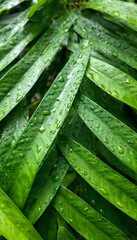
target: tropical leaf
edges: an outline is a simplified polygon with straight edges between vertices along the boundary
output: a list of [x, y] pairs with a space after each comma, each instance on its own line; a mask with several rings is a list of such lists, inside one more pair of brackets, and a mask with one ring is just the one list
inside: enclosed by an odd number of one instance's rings
[[93, 18], [92, 20], [79, 16], [74, 27], [74, 30], [84, 38], [86, 38], [90, 39], [94, 48], [95, 49], [104, 54], [110, 57], [116, 57], [130, 66], [136, 69], [137, 69], [137, 63], [136, 59], [137, 53], [137, 49], [129, 44], [126, 40], [119, 38], [121, 39], [119, 39], [106, 29], [101, 25], [99, 25]]
[[30, 24], [25, 27], [27, 28], [23, 28], [22, 31], [17, 34], [13, 37], [12, 37], [10, 41], [9, 41], [4, 45], [0, 48], [0, 71], [1, 71], [11, 63], [21, 52], [29, 43], [41, 33], [44, 28], [44, 26], [43, 25], [39, 26], [37, 26], [37, 24], [30, 23]]
[[44, 4], [48, 3], [53, 0], [40, 0], [35, 4], [34, 4], [30, 10], [29, 15], [27, 16], [32, 17], [37, 10]]
[[81, 178], [80, 177], [80, 182], [82, 186], [82, 190], [80, 194], [81, 197], [97, 211], [103, 216], [106, 218], [121, 230], [125, 235], [131, 239], [136, 239], [137, 235], [137, 228], [135, 224], [131, 218], [124, 214], [111, 204], [107, 201], [99, 194], [92, 188], [91, 188], [89, 184], [88, 184]]
[[[115, 35], [117, 35], [117, 37], [121, 37], [126, 39], [129, 43], [135, 47], [136, 47], [137, 39], [136, 40], [137, 34], [137, 32], [126, 26], [122, 25], [116, 24], [116, 22], [112, 20], [110, 21], [108, 21], [106, 16], [98, 15], [94, 15], [93, 17], [92, 15], [92, 19], [94, 19], [105, 28], [107, 29]], [[87, 17], [87, 11], [84, 11], [83, 14], [83, 16]], [[90, 11], [88, 14], [88, 18], [91, 19], [91, 16]]]
[[125, 3], [121, 1], [115, 0], [113, 2], [110, 0], [99, 0], [93, 1], [95, 0], [90, 0], [88, 1], [90, 2], [82, 3], [82, 7], [91, 8], [102, 12], [108, 14], [117, 19], [121, 22], [125, 24], [135, 30], [137, 30], [137, 7], [135, 3]]
[[58, 230], [58, 234], [57, 239], [60, 240], [75, 240], [74, 236], [64, 227], [62, 226], [60, 226]]
[[[9, 71], [3, 77], [0, 82], [1, 89], [0, 100], [0, 109], [1, 114], [0, 115], [0, 119], [4, 118], [21, 100], [27, 93], [32, 87], [46, 67], [49, 65], [57, 52], [62, 42], [67, 34], [69, 29], [73, 23], [75, 19], [75, 15], [74, 11], [67, 13], [55, 22], [46, 32], [39, 40], [25, 57], [20, 61]], [[7, 84], [5, 89], [5, 83], [9, 82], [9, 84]], [[7, 103], [9, 100], [11, 104], [7, 105]], [[60, 24], [62, 26], [60, 29]], [[17, 75], [15, 79], [15, 74]], [[17, 74], [18, 70], [18, 76]], [[9, 81], [10, 78], [10, 82]]]
[[16, 16], [13, 15], [12, 20], [10, 17], [8, 24], [0, 29], [0, 47], [2, 47], [4, 45], [15, 35], [26, 25], [29, 20], [26, 16], [27, 16], [28, 10], [28, 9], [20, 13]]
[[137, 188], [136, 186], [121, 175], [113, 170], [108, 165], [104, 163], [98, 158], [93, 154], [85, 148], [76, 142], [70, 139], [68, 139], [63, 136], [58, 144], [60, 150], [64, 156], [76, 171], [100, 194], [110, 202], [122, 211], [124, 212], [131, 217], [136, 220], [137, 219], [136, 212], [133, 210], [136, 208], [137, 202], [136, 194]]
[[38, 240], [42, 240], [42, 239], [30, 223], [23, 215], [18, 209], [7, 196], [0, 188], [0, 223], [1, 221], [0, 228], [0, 232], [5, 238], [10, 240], [17, 239], [27, 240], [30, 239]]
[[[102, 160], [108, 165], [117, 171], [121, 174], [125, 176], [134, 183], [136, 184], [137, 182], [137, 174], [123, 163], [111, 152], [108, 149], [90, 130], [89, 132], [89, 129], [76, 112], [74, 111], [69, 120], [67, 121], [66, 122], [62, 132], [62, 134], [67, 136], [79, 143], [93, 153], [94, 155]], [[94, 88], [93, 91], [95, 92], [95, 96], [97, 93]], [[67, 186], [69, 185], [64, 185], [64, 184], [62, 185]], [[67, 174], [66, 177], [64, 178], [67, 178]]]
[[58, 152], [54, 150], [51, 154], [47, 160], [45, 164], [41, 169], [37, 176], [26, 203], [24, 207], [24, 211], [23, 211], [25, 215], [29, 220], [32, 224], [34, 224], [50, 203], [57, 192], [58, 188], [59, 188], [64, 177], [65, 176], [68, 169], [68, 165], [66, 161], [64, 160], [62, 156], [60, 156]]
[[90, 58], [90, 63], [86, 74], [89, 79], [91, 79], [91, 80], [105, 91], [114, 97], [136, 109], [137, 107], [137, 98], [136, 94], [137, 90], [137, 81], [127, 74], [114, 67], [109, 64], [105, 63], [104, 61], [100, 61], [100, 60], [93, 57]]
[[0, 3], [0, 13], [2, 13], [2, 12], [10, 9], [21, 3], [27, 1], [31, 1], [29, 0], [5, 0], [1, 2]]
[[13, 147], [17, 141], [19, 137], [23, 131], [28, 121], [28, 108], [26, 102], [27, 101], [22, 101], [15, 109], [11, 114], [8, 119], [2, 135], [0, 141], [0, 159], [1, 165], [3, 161], [4, 162], [8, 155], [12, 150]]
[[43, 240], [47, 240], [47, 238], [51, 240], [56, 240], [57, 238], [58, 227], [57, 216], [56, 212], [55, 212], [53, 207], [49, 206], [43, 214], [38, 221], [36, 225], [36, 229], [42, 237]]
[[[87, 240], [92, 239], [97, 239], [95, 240], [104, 239], [128, 239], [123, 233], [112, 224], [104, 218], [85, 202], [73, 193], [68, 190], [64, 187], [61, 187], [55, 199], [54, 205], [56, 209], [63, 218], [78, 232]], [[97, 223], [99, 222], [100, 224]]]
[[137, 5], [134, 0], [46, 0], [0, 0], [0, 122], [0, 240], [27, 240], [31, 239], [56, 240], [64, 239], [95, 240], [137, 240], [137, 229], [136, 225], [137, 217], [137, 117], [137, 47]]
[[[83, 77], [88, 61], [91, 47], [86, 40], [78, 50], [73, 56], [64, 68], [60, 73], [47, 93], [43, 99], [37, 110], [29, 122], [18, 142], [14, 148], [11, 155], [7, 161], [6, 161], [1, 169], [2, 179], [1, 185], [4, 189], [8, 189], [8, 184], [10, 188], [8, 193], [20, 208], [22, 208], [25, 202], [36, 174], [39, 168], [42, 163], [44, 156], [48, 154], [52, 147], [55, 139], [70, 109]], [[7, 171], [9, 172], [8, 167], [10, 170], [10, 174], [5, 180], [4, 176]], [[10, 183], [13, 187], [11, 189]], [[10, 163], [12, 159], [12, 165]], [[24, 181], [20, 180], [24, 178]], [[12, 167], [13, 173], [11, 170]]]
[[108, 112], [102, 108], [90, 99], [83, 95], [79, 94], [75, 103], [75, 108], [78, 113], [88, 127], [103, 143], [109, 150], [125, 164], [135, 172], [137, 173], [137, 172], [136, 165], [137, 167], [136, 157], [137, 153], [136, 152], [137, 134], [131, 129]]

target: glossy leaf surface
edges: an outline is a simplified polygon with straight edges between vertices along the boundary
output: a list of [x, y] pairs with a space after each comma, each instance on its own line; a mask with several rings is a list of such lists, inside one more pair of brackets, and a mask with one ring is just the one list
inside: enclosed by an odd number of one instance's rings
[[63, 187], [62, 186], [58, 193], [55, 200], [54, 205], [56, 209], [65, 220], [78, 232], [86, 239], [89, 240], [91, 239], [96, 240], [102, 239], [106, 240], [113, 239], [118, 239], [118, 238], [123, 240], [128, 238], [121, 232], [112, 224], [104, 218], [92, 208], [85, 202], [73, 193]]
[[133, 210], [136, 208], [137, 202], [137, 197], [136, 193], [137, 189], [137, 186], [132, 183], [111, 168], [106, 164], [85, 148], [76, 142], [63, 136], [61, 140], [58, 145], [60, 150], [64, 156], [72, 166], [90, 185], [100, 194], [109, 201], [122, 211], [126, 213], [128, 215], [136, 220], [137, 219], [137, 215], [135, 211]]

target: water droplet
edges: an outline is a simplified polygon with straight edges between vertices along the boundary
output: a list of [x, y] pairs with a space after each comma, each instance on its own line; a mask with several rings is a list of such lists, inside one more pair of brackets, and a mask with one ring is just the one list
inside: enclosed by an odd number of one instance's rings
[[120, 146], [118, 146], [118, 151], [121, 155], [122, 154], [124, 153], [124, 149]]
[[0, 209], [1, 207], [2, 209], [6, 207], [5, 206], [2, 202], [0, 205]]
[[39, 206], [38, 211], [41, 211], [41, 207], [40, 208]]
[[104, 140], [107, 145], [109, 142], [108, 138], [106, 136]]
[[50, 115], [50, 111], [44, 111], [43, 114], [46, 115]]
[[45, 130], [45, 127], [42, 125], [40, 129], [39, 127], [39, 130], [42, 134]]
[[63, 76], [60, 76], [58, 81], [60, 82], [64, 82], [64, 80]]
[[85, 211], [87, 212], [88, 211], [88, 207], [85, 207], [84, 210]]
[[119, 202], [117, 202], [117, 205], [121, 208], [123, 208], [123, 205]]
[[8, 97], [12, 94], [10, 93], [11, 92], [7, 93], [7, 97]]
[[24, 156], [24, 154], [22, 153], [20, 153], [20, 157], [23, 158]]
[[108, 195], [107, 191], [103, 188], [100, 189], [101, 191], [104, 195]]
[[17, 97], [16, 102], [19, 102], [21, 100], [22, 96], [18, 94], [17, 93]]
[[39, 154], [40, 150], [41, 152], [42, 146], [37, 146], [37, 151]]
[[124, 81], [129, 84], [130, 82], [130, 80], [128, 78]]
[[54, 84], [53, 88], [56, 89], [60, 88], [57, 86], [59, 85]]

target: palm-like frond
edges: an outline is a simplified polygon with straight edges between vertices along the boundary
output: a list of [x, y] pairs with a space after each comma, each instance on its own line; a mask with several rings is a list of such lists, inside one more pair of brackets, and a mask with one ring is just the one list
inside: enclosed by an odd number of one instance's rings
[[10, 240], [16, 239], [21, 240], [37, 239], [64, 240], [85, 239], [89, 240], [112, 239], [116, 240], [137, 239], [137, 229], [136, 225], [137, 217], [137, 130], [136, 125], [137, 115], [137, 47], [137, 6], [134, 0], [125, 1], [115, 0], [91, 0], [87, 1], [57, 0], [41, 0], [36, 2], [19, 0], [14, 1], [0, 0], [0, 7], [0, 97], [0, 118], [1, 122], [0, 155], [0, 234]]

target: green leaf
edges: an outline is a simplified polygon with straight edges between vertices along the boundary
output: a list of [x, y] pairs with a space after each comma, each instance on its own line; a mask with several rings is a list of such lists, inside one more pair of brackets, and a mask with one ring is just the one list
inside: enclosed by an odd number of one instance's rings
[[81, 197], [97, 211], [103, 216], [111, 222], [117, 227], [128, 237], [133, 240], [137, 238], [137, 228], [135, 222], [130, 218], [126, 215], [124, 214], [114, 206], [111, 204], [104, 198], [99, 194], [88, 184], [81, 178], [80, 177], [80, 182], [82, 186], [82, 190], [80, 194]]
[[58, 227], [57, 216], [56, 212], [55, 212], [53, 207], [49, 206], [40, 218], [36, 224], [36, 229], [42, 237], [43, 240], [48, 240], [46, 239], [53, 240], [57, 240], [57, 235]]
[[[1, 90], [0, 97], [0, 120], [4, 118], [21, 100], [25, 96], [35, 83], [38, 79], [43, 71], [44, 71], [45, 67], [49, 65], [58, 51], [61, 44], [67, 34], [69, 29], [73, 23], [75, 19], [75, 15], [74, 11], [68, 12], [52, 24], [48, 30], [38, 41], [30, 51], [9, 71], [1, 78], [0, 85]], [[10, 102], [10, 104], [6, 103]], [[6, 83], [6, 88], [5, 86]]]
[[88, 127], [100, 140], [109, 150], [125, 164], [135, 172], [137, 173], [137, 151], [136, 153], [137, 145], [137, 134], [131, 129], [126, 125], [97, 104], [90, 99], [85, 96], [81, 94], [79, 94], [75, 103], [75, 108], [77, 112], [82, 119]]
[[29, 9], [26, 10], [20, 13], [16, 16], [16, 15], [12, 18], [8, 24], [9, 25], [7, 25], [0, 29], [0, 47], [1, 47], [5, 44], [10, 40], [11, 40], [11, 38], [23, 29], [23, 28], [29, 20], [27, 17], [26, 17], [29, 10]]
[[11, 63], [21, 52], [29, 43], [41, 33], [44, 28], [43, 24], [39, 25], [32, 23], [30, 23], [17, 34], [13, 37], [6, 43], [0, 48], [0, 71], [1, 71]]
[[51, 1], [53, 0], [40, 0], [35, 4], [34, 4], [30, 10], [28, 17], [30, 17], [31, 18], [34, 14], [42, 5], [50, 2]]
[[4, 11], [8, 10], [23, 2], [27, 1], [31, 1], [29, 0], [5, 0], [1, 2], [0, 5], [0, 14]]
[[81, 4], [81, 6], [87, 8], [91, 8], [110, 15], [117, 19], [121, 22], [125, 24], [131, 28], [137, 31], [137, 6], [135, 3], [131, 3], [115, 0], [114, 1], [108, 0], [89, 0], [89, 2], [85, 2]]
[[[83, 146], [93, 153], [96, 156], [101, 159], [108, 165], [125, 176], [129, 178], [133, 183], [137, 183], [137, 174], [122, 162], [111, 152], [108, 149], [89, 129], [83, 121], [75, 111], [70, 117], [69, 121], [66, 121], [64, 125], [65, 125], [63, 129], [62, 134], [67, 136], [73, 139], [77, 142], [78, 142]], [[100, 99], [99, 103], [101, 102], [102, 104], [104, 97], [106, 101], [106, 102], [112, 104], [114, 103], [110, 101], [112, 100], [103, 95], [103, 100], [100, 95], [96, 90], [97, 89], [90, 85], [86, 87], [88, 88], [92, 88], [93, 91], [95, 95], [96, 100], [98, 100], [97, 97], [98, 95], [99, 101]], [[122, 112], [120, 108], [116, 110]], [[115, 104], [114, 104], [115, 107], [117, 105]], [[68, 176], [66, 175], [65, 179]]]
[[50, 203], [55, 195], [56, 195], [57, 191], [60, 186], [62, 181], [66, 174], [68, 169], [68, 165], [66, 161], [64, 159], [58, 152], [54, 150], [46, 161], [44, 165], [40, 170], [37, 176], [36, 177], [35, 181], [28, 198], [24, 207], [23, 211], [28, 220], [33, 224], [35, 223]]
[[68, 172], [63, 180], [62, 185], [66, 187], [67, 187], [71, 184], [72, 184], [76, 177], [76, 175], [74, 171], [72, 172]]
[[18, 209], [3, 191], [0, 188], [0, 234], [2, 234], [6, 239], [11, 240], [15, 239], [16, 240], [20, 240], [18, 239], [25, 240], [31, 239], [38, 240], [42, 240], [42, 239], [36, 231], [31, 224]]
[[105, 198], [111, 203], [129, 216], [136, 220], [137, 218], [137, 214], [135, 210], [137, 206], [137, 196], [136, 194], [137, 190], [137, 186], [132, 183], [114, 170], [81, 145], [71, 139], [67, 138], [63, 136], [60, 142], [58, 140], [58, 145], [61, 152], [68, 161], [77, 172], [101, 195]]
[[59, 213], [72, 227], [86, 239], [89, 240], [94, 239], [98, 240], [103, 239], [101, 240], [118, 239], [122, 239], [120, 240], [128, 239], [122, 232], [107, 220], [104, 218], [97, 212], [85, 202], [73, 193], [63, 187], [61, 187], [55, 199], [54, 204], [54, 205], [56, 209]]
[[1, 165], [3, 161], [4, 162], [8, 155], [12, 150], [13, 147], [26, 126], [28, 121], [28, 109], [26, 101], [22, 101], [14, 110], [8, 117], [7, 122], [0, 140], [0, 159]]
[[63, 226], [60, 226], [58, 230], [58, 233], [57, 240], [75, 240], [74, 236]]
[[[10, 13], [7, 15], [1, 16], [0, 21], [0, 25], [2, 28], [10, 23], [11, 23], [11, 21], [19, 16], [20, 12], [15, 12], [17, 13]], [[0, 31], [1, 33], [1, 28]]]
[[87, 77], [109, 94], [121, 101], [137, 109], [137, 81], [130, 76], [116, 68], [109, 64], [105, 63], [105, 62], [91, 56], [89, 66], [86, 73]]
[[125, 38], [129, 43], [130, 44], [134, 46], [135, 47], [136, 47], [137, 41], [137, 32], [126, 26], [116, 24], [115, 20], [111, 20], [109, 21], [106, 19], [104, 18], [108, 18], [106, 16], [102, 17], [101, 15], [97, 15], [93, 16], [89, 13], [88, 17], [85, 10], [85, 14], [83, 11], [83, 16], [90, 18], [88, 19], [93, 19], [93, 18], [100, 24], [105, 28], [109, 30], [111, 32], [116, 36], [119, 38], [120, 37]]
[[87, 38], [91, 40], [93, 48], [98, 51], [108, 56], [109, 57], [117, 58], [134, 68], [137, 69], [137, 57], [136, 59], [137, 53], [137, 49], [129, 44], [127, 41], [121, 38], [118, 39], [118, 38], [96, 21], [94, 19], [90, 20], [86, 18], [79, 16], [74, 26], [74, 30], [84, 38]]
[[[1, 185], [6, 191], [9, 190], [8, 193], [11, 198], [21, 209], [25, 202], [30, 190], [32, 184], [45, 155], [47, 156], [51, 149], [54, 144], [54, 142], [63, 123], [68, 114], [78, 90], [84, 75], [87, 65], [89, 58], [91, 47], [87, 40], [80, 47], [76, 53], [71, 57], [69, 61], [64, 68], [60, 73], [47, 93], [43, 99], [35, 113], [33, 115], [24, 131], [14, 148], [11, 155], [8, 160], [4, 164], [0, 172], [1, 179]], [[8, 171], [8, 175], [5, 179], [5, 175]]]

